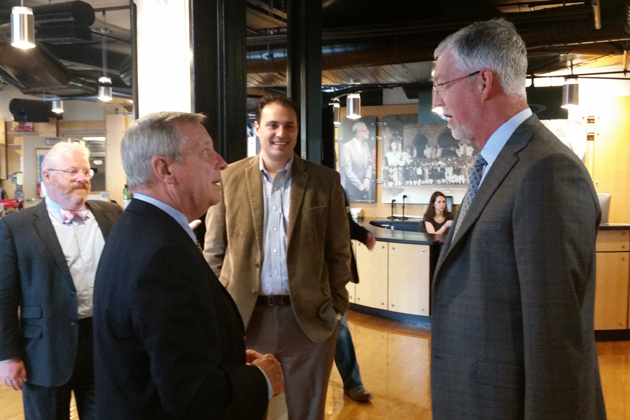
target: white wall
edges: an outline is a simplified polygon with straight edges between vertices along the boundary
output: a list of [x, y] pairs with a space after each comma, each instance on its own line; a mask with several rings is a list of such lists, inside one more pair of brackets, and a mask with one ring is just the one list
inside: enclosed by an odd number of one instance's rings
[[63, 100], [64, 108], [63, 119], [67, 121], [96, 121], [105, 119], [105, 103], [98, 101], [72, 100]]
[[383, 89], [383, 105], [392, 105], [413, 104], [417, 104], [419, 100], [415, 99], [409, 99], [406, 95], [401, 87], [390, 89]]

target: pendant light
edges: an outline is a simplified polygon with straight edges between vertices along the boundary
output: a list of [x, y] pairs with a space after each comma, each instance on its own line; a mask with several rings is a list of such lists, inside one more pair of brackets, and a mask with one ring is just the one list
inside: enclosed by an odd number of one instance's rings
[[578, 80], [577, 76], [572, 75], [565, 78], [564, 84], [562, 88], [562, 108], [568, 109], [578, 107], [579, 105], [579, 87]]
[[347, 118], [352, 119], [357, 119], [361, 118], [361, 100], [360, 93], [352, 93], [347, 95]]
[[11, 32], [12, 38], [11, 45], [17, 48], [24, 49], [35, 48], [34, 18], [32, 9], [28, 7], [24, 7], [22, 0], [21, 6], [16, 6], [12, 8], [11, 21]]
[[335, 99], [331, 105], [333, 106], [333, 121], [335, 126], [340, 126], [341, 124], [340, 111], [340, 104], [338, 100], [339, 99]]
[[106, 13], [103, 9], [103, 17], [104, 25], [101, 29], [102, 39], [102, 54], [103, 72], [103, 76], [99, 78], [98, 95], [98, 99], [104, 102], [112, 101], [112, 84], [111, 79], [107, 75], [107, 59], [106, 38], [109, 30], [106, 26]]
[[566, 77], [565, 76], [564, 84], [562, 88], [562, 102], [561, 107], [567, 109], [575, 108], [579, 106], [579, 92], [578, 77], [573, 74], [573, 64], [571, 60], [570, 70], [571, 68], [571, 75]]
[[63, 101], [59, 99], [52, 101], [52, 112], [57, 113], [55, 114], [60, 114], [64, 112]]

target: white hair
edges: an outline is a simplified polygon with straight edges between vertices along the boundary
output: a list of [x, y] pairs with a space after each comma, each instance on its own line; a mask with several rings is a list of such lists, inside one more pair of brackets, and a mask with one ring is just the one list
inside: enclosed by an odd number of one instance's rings
[[513, 24], [503, 19], [496, 19], [474, 23], [450, 35], [439, 44], [434, 53], [435, 60], [443, 51], [451, 51], [458, 67], [465, 73], [471, 73], [486, 68], [495, 73], [504, 92], [509, 95], [526, 97], [525, 83], [527, 72], [527, 52], [525, 43], [517, 32]]
[[149, 184], [153, 178], [153, 171], [151, 163], [155, 156], [166, 156], [181, 164], [182, 159], [182, 148], [185, 137], [176, 124], [193, 124], [205, 122], [206, 118], [203, 114], [176, 112], [158, 112], [144, 116], [133, 123], [125, 132], [121, 145], [122, 163], [127, 176], [127, 183], [130, 188]]
[[59, 164], [60, 159], [64, 156], [72, 157], [75, 154], [81, 154], [85, 159], [89, 161], [89, 150], [83, 144], [76, 142], [67, 142], [63, 141], [55, 144], [45, 155], [41, 165], [41, 169], [42, 171], [53, 168]]

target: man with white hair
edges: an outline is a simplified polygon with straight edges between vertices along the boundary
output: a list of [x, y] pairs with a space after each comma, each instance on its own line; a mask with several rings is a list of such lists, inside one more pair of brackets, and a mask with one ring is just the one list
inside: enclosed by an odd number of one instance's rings
[[606, 418], [600, 382], [593, 327], [595, 282], [595, 243], [601, 212], [589, 174], [581, 161], [533, 116], [526, 99], [527, 50], [523, 41], [511, 23], [501, 19], [475, 23], [446, 38], [436, 49], [433, 106], [441, 106], [455, 139], [473, 142], [480, 150], [470, 175], [469, 188], [444, 245], [434, 272], [432, 291], [431, 383], [432, 411], [434, 420], [490, 419], [565, 420]]
[[53, 146], [43, 159], [42, 166], [43, 179], [48, 195], [40, 205], [3, 217], [0, 223], [0, 379], [13, 390], [22, 390], [26, 420], [68, 420], [71, 392], [75, 395], [80, 420], [94, 419], [94, 382], [92, 340], [93, 287], [97, 267], [106, 238], [122, 209], [117, 205], [102, 201], [86, 201], [90, 188], [89, 150], [78, 143], [61, 142]]

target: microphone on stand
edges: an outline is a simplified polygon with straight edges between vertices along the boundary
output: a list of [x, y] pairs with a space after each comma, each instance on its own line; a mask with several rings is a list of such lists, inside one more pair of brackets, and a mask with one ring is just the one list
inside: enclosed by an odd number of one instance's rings
[[395, 204], [396, 200], [394, 199], [392, 199], [391, 204], [391, 216], [387, 218], [391, 220], [395, 220], [394, 211]]
[[407, 195], [403, 195], [402, 200], [402, 216], [401, 220], [403, 220], [403, 221], [408, 219], [409, 218], [405, 217], [405, 200], [407, 197]]

